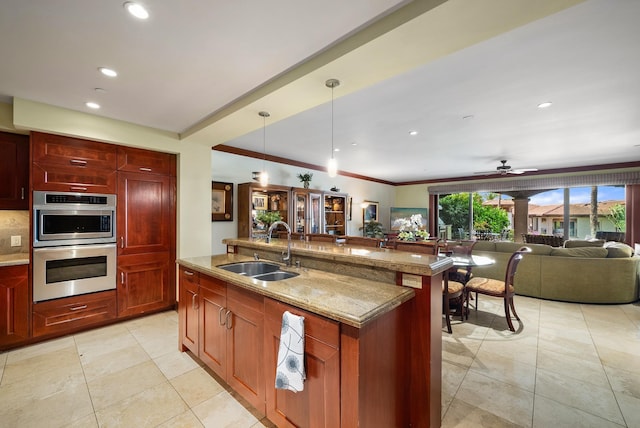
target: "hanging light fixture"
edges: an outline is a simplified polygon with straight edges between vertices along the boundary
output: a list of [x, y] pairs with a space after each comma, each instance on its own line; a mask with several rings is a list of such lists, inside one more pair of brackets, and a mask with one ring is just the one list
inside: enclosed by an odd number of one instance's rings
[[325, 85], [330, 88], [332, 92], [331, 107], [331, 156], [329, 160], [327, 170], [329, 177], [336, 177], [337, 173], [337, 162], [334, 156], [335, 151], [334, 146], [334, 88], [340, 85], [340, 81], [336, 79], [330, 79], [325, 82]]
[[266, 118], [271, 116], [267, 111], [261, 111], [257, 114], [263, 118], [263, 167], [261, 173], [260, 171], [259, 179], [260, 185], [265, 188], [268, 184], [268, 174], [266, 170]]

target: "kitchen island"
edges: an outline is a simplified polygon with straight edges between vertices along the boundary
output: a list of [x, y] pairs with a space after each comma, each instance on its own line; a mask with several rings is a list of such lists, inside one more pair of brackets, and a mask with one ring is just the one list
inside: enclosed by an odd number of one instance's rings
[[[290, 243], [293, 266], [281, 268], [299, 275], [281, 281], [263, 281], [223, 270], [220, 265], [258, 259], [280, 261], [282, 252], [287, 250], [287, 241], [275, 240], [268, 244], [263, 241], [247, 239], [227, 239], [228, 254], [180, 259], [180, 349], [188, 349], [258, 410], [279, 426], [406, 427], [440, 426], [441, 348], [441, 274], [452, 265], [448, 259], [397, 252], [390, 250], [297, 241]], [[305, 365], [307, 377], [304, 391], [299, 393], [274, 389], [275, 369], [282, 315], [285, 310], [305, 317]]]

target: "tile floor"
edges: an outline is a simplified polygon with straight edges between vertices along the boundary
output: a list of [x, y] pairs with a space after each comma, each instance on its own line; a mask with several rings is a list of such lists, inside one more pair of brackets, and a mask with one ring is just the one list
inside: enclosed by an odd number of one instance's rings
[[[454, 321], [452, 336], [443, 332], [443, 386], [442, 397], [443, 427], [640, 427], [640, 304], [605, 306], [571, 304], [516, 297], [516, 307], [523, 321], [516, 335], [507, 330], [500, 301], [481, 296], [479, 313], [472, 312], [469, 322]], [[170, 311], [6, 352], [0, 354], [0, 427], [244, 427], [251, 428], [271, 426], [234, 397], [187, 354], [177, 351], [177, 313]]]

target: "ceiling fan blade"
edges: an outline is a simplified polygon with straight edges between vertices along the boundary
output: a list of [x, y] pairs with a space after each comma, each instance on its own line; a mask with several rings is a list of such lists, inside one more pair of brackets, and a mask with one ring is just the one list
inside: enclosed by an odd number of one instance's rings
[[492, 171], [487, 171], [473, 172], [474, 175], [486, 175], [499, 174], [499, 171], [494, 170]]
[[531, 172], [538, 171], [538, 169], [536, 168], [520, 168], [516, 169], [513, 169], [507, 172], [514, 174], [522, 174], [526, 172]]

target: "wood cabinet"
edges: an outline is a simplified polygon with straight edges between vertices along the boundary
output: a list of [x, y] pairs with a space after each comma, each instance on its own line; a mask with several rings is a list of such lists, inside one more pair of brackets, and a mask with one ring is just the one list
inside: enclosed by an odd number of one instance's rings
[[[266, 400], [266, 416], [279, 427], [322, 427], [331, 428], [340, 426], [340, 332], [339, 323], [268, 298], [265, 301], [265, 367], [267, 391]], [[275, 389], [275, 374], [281, 331], [282, 316], [285, 311], [304, 317], [305, 337], [305, 362], [306, 378], [303, 391], [296, 393], [289, 391]]]
[[289, 201], [291, 192], [289, 187], [271, 185], [267, 187], [262, 187], [255, 183], [243, 183], [238, 185], [238, 237], [261, 237], [266, 236], [267, 226], [256, 219], [261, 212], [275, 212], [279, 213], [282, 220], [289, 223], [290, 219], [289, 212]]
[[180, 285], [179, 318], [180, 344], [179, 348], [184, 352], [187, 348], [192, 352], [258, 410], [264, 414], [265, 410], [265, 389], [263, 365], [264, 320], [263, 297], [206, 275], [202, 275], [181, 265], [179, 269]]
[[[118, 148], [118, 158], [123, 169], [117, 173], [117, 191], [118, 279], [118, 315], [122, 317], [172, 307], [175, 303], [175, 275], [171, 274], [171, 268], [175, 259], [176, 211], [175, 199], [176, 191], [175, 177], [171, 175], [161, 175], [162, 172], [175, 173], [175, 156], [136, 149]], [[128, 172], [134, 168], [139, 172]]]
[[330, 192], [324, 194], [324, 233], [339, 235], [347, 235], [347, 218], [346, 214], [347, 210], [347, 195], [343, 194]]
[[117, 314], [116, 305], [116, 294], [115, 290], [100, 292], [53, 300], [33, 304], [33, 337], [51, 334], [67, 333], [111, 320], [115, 319]]
[[29, 265], [20, 265], [16, 266], [10, 266], [0, 267], [0, 350], [3, 346], [14, 344], [29, 338], [29, 294], [28, 271]]
[[103, 193], [116, 193], [116, 145], [56, 135], [33, 132], [31, 136], [32, 164], [32, 180], [33, 190], [48, 190], [74, 192]]
[[293, 218], [291, 226], [293, 232], [305, 235], [312, 233], [314, 234], [321, 233], [323, 221], [321, 214], [322, 212], [322, 194], [308, 189], [292, 188], [292, 214]]
[[0, 132], [0, 209], [15, 210], [29, 210], [29, 205], [28, 191], [29, 187], [29, 140], [28, 136]]

